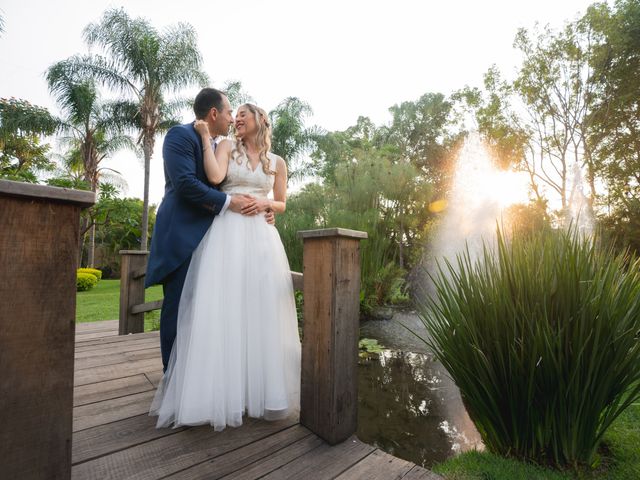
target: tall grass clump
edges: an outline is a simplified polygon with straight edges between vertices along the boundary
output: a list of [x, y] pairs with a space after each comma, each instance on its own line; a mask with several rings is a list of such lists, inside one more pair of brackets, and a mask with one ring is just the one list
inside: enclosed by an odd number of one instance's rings
[[486, 246], [478, 261], [473, 261], [467, 248], [454, 262], [441, 265], [433, 278], [435, 294], [422, 309], [422, 319], [430, 334], [424, 341], [432, 348], [459, 388], [466, 407], [488, 449], [494, 453], [532, 460], [539, 463], [577, 468], [597, 464], [597, 449], [605, 431], [627, 406], [640, 399], [640, 262], [625, 255], [616, 255], [574, 231], [549, 229], [508, 239], [499, 231], [495, 246]]

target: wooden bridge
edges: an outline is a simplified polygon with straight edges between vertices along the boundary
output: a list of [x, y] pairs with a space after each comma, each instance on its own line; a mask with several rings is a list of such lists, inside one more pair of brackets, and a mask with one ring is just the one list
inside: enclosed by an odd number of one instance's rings
[[2, 478], [31, 479], [164, 479], [265, 478], [318, 480], [325, 479], [431, 479], [440, 478], [420, 467], [387, 454], [355, 438], [357, 422], [357, 353], [360, 277], [359, 241], [366, 233], [334, 228], [300, 233], [304, 241], [304, 274], [293, 274], [293, 280], [304, 293], [304, 329], [302, 347], [300, 415], [276, 423], [247, 418], [243, 426], [216, 432], [209, 426], [155, 429], [155, 419], [147, 413], [162, 373], [158, 332], [143, 333], [144, 312], [159, 307], [158, 303], [145, 304], [143, 283], [147, 252], [123, 252], [120, 320], [75, 325], [75, 270], [80, 210], [93, 203], [93, 193], [0, 181], [0, 295], [0, 365], [4, 374], [0, 376], [0, 450]]
[[73, 425], [72, 479], [118, 479], [125, 478], [148, 479], [305, 479], [310, 480], [333, 479], [383, 479], [428, 480], [440, 478], [427, 470], [361, 442], [354, 435], [333, 447], [301, 424], [296, 416], [276, 423], [247, 418], [243, 426], [216, 432], [209, 426], [169, 429], [155, 429], [156, 417], [149, 417], [147, 412], [162, 373], [158, 332], [118, 336], [118, 321], [105, 322], [78, 324], [76, 329]]

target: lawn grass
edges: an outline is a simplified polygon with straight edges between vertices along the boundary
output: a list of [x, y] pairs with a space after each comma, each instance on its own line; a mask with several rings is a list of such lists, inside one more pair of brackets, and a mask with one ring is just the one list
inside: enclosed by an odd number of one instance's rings
[[[77, 293], [76, 319], [76, 323], [118, 319], [119, 313], [119, 305], [120, 281], [104, 279], [99, 282], [92, 290]], [[159, 318], [160, 310], [148, 312], [145, 316], [145, 331], [157, 330], [159, 327]], [[146, 290], [146, 295], [145, 302], [154, 301], [163, 298], [162, 290], [162, 286], [153, 286]]]
[[432, 469], [449, 480], [593, 480], [597, 479], [616, 480], [640, 479], [640, 404], [634, 404], [625, 411], [613, 424], [604, 436], [604, 444], [606, 451], [602, 458], [602, 465], [592, 472], [582, 472], [578, 474], [541, 467], [505, 458], [485, 452], [467, 452], [435, 466]]

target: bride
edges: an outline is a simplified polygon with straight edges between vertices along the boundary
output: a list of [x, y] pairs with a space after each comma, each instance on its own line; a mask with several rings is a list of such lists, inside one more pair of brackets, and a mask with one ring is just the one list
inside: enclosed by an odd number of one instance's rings
[[[205, 171], [210, 183], [221, 184], [221, 190], [228, 194], [247, 194], [256, 198], [243, 211], [244, 215], [228, 210], [216, 217], [193, 255], [179, 305], [177, 335], [168, 365], [150, 409], [150, 414], [158, 416], [157, 427], [210, 424], [217, 430], [241, 425], [243, 414], [268, 420], [281, 419], [298, 410], [300, 383], [300, 344], [292, 283], [287, 257], [276, 228], [264, 221], [263, 214], [269, 210], [280, 213], [285, 211], [287, 174], [285, 160], [270, 152], [271, 130], [266, 112], [251, 104], [239, 107], [235, 121], [237, 141], [223, 140], [214, 151], [206, 121], [196, 121], [195, 128], [203, 138]], [[272, 190], [273, 200], [267, 197]]]

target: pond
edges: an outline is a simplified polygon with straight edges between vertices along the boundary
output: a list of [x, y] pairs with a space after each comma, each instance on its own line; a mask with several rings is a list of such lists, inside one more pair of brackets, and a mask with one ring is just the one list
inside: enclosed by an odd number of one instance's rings
[[360, 359], [359, 368], [358, 437], [364, 442], [374, 445], [391, 454], [427, 468], [448, 458], [459, 452], [482, 447], [480, 437], [464, 408], [458, 389], [448, 376], [443, 366], [435, 360], [429, 348], [401, 325], [406, 325], [423, 335], [427, 334], [418, 317], [413, 311], [396, 312], [391, 320], [380, 320], [363, 322], [360, 332], [361, 337], [377, 339], [385, 348], [378, 354], [370, 354]]

